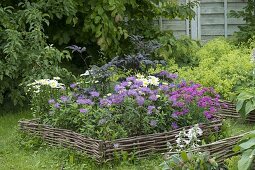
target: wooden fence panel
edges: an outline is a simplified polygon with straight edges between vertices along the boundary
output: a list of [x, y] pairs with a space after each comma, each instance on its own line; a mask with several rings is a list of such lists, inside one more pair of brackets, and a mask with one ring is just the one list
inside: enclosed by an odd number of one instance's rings
[[[200, 0], [200, 5], [193, 10], [196, 12], [196, 17], [192, 21], [188, 21], [177, 19], [170, 21], [169, 20], [160, 18], [159, 23], [161, 30], [172, 30], [177, 37], [183, 35], [187, 35], [194, 39], [199, 40], [205, 42], [211, 39], [221, 36], [228, 37], [233, 35], [233, 33], [239, 30], [238, 26], [244, 25], [245, 23], [242, 18], [234, 18], [230, 16], [230, 10], [241, 11], [246, 5], [248, 0]], [[191, 0], [180, 0], [180, 3], [186, 3]]]

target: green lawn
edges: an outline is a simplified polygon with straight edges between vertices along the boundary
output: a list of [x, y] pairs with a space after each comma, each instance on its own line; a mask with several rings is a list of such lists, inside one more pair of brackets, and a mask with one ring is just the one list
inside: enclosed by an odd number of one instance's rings
[[[135, 170], [146, 169], [151, 170], [156, 169], [160, 169], [158, 165], [163, 161], [162, 156], [136, 161], [133, 163], [124, 162], [112, 165], [108, 164], [102, 165], [98, 165], [84, 155], [68, 150], [61, 148], [50, 147], [46, 145], [39, 140], [32, 139], [28, 137], [23, 138], [22, 134], [18, 130], [17, 123], [19, 119], [26, 118], [31, 118], [32, 116], [26, 112], [19, 112], [21, 113], [12, 114], [8, 113], [0, 117], [0, 170], [35, 170], [45, 169], [49, 170], [70, 169], [74, 170], [85, 169], [108, 169]], [[251, 124], [244, 124], [244, 123], [232, 120], [225, 121], [231, 126], [228, 129], [229, 133], [233, 135], [238, 134], [255, 129], [255, 125]]]
[[31, 115], [25, 112], [22, 112], [17, 114], [7, 114], [4, 116], [0, 116], [0, 170], [39, 170], [44, 169], [51, 170], [70, 169], [74, 170], [85, 169], [111, 169], [132, 170], [149, 169], [147, 170], [159, 169], [158, 165], [162, 162], [161, 156], [159, 157], [152, 158], [139, 161], [135, 161], [135, 163], [130, 163], [124, 162], [113, 165], [107, 164], [102, 166], [98, 165], [84, 155], [79, 154], [75, 152], [68, 150], [52, 147], [47, 146], [39, 141], [28, 139], [28, 136], [24, 140], [18, 130], [17, 121], [23, 118], [31, 118]]

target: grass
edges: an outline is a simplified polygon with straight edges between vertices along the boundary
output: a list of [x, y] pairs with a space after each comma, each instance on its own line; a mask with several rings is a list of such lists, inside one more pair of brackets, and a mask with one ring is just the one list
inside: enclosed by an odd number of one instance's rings
[[[25, 118], [27, 119], [32, 117], [29, 113], [29, 111], [25, 111], [14, 114], [9, 113], [7, 114], [3, 114], [0, 117], [0, 170], [46, 170], [44, 169], [51, 170], [67, 169], [74, 170], [87, 169], [91, 170], [96, 169], [109, 170], [107, 169], [130, 170], [138, 170], [142, 169], [155, 170], [160, 169], [159, 165], [163, 160], [162, 156], [156, 156], [156, 157], [133, 161], [133, 163], [126, 161], [120, 163], [99, 165], [95, 163], [85, 155], [67, 149], [52, 147], [46, 145], [38, 139], [31, 137], [22, 135], [18, 130], [17, 124], [18, 120]], [[255, 125], [249, 124], [234, 120], [226, 120], [226, 124], [230, 127], [227, 129], [229, 134], [233, 135], [237, 135], [247, 131], [253, 130], [255, 129]]]
[[46, 170], [58, 170], [63, 169], [78, 170], [83, 169], [96, 170], [100, 169], [105, 170], [111, 169], [126, 170], [138, 170], [142, 169], [144, 170], [149, 169], [147, 170], [159, 169], [159, 165], [163, 160], [161, 156], [157, 156], [152, 158], [145, 159], [131, 163], [126, 161], [120, 163], [99, 165], [95, 163], [84, 155], [78, 153], [70, 150], [47, 146], [39, 140], [33, 139], [27, 136], [23, 138], [25, 136], [18, 132], [17, 121], [24, 118], [30, 118], [32, 117], [28, 112], [24, 111], [17, 114], [10, 114], [10, 113], [0, 116], [0, 170]]

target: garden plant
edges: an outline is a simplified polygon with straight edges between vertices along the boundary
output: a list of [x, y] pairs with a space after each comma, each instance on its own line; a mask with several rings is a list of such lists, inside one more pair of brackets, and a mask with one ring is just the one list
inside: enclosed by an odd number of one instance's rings
[[[97, 0], [19, 0], [3, 0], [0, 4], [0, 150], [0, 169], [141, 169], [186, 170], [209, 169], [248, 170], [253, 168], [255, 151], [255, 127], [253, 122], [248, 120], [254, 119], [255, 101], [255, 60], [255, 19], [254, 15], [255, 7], [254, 0], [247, 0], [247, 6], [241, 11], [231, 11], [230, 16], [242, 17], [246, 24], [239, 27], [240, 31], [229, 38], [216, 38], [204, 44], [185, 36], [176, 37], [172, 30], [165, 31], [157, 26], [169, 20], [191, 20], [195, 17], [197, 1], [191, 1], [181, 5], [178, 0], [167, 1], [163, 0]], [[8, 114], [14, 106], [18, 107], [20, 114]]]

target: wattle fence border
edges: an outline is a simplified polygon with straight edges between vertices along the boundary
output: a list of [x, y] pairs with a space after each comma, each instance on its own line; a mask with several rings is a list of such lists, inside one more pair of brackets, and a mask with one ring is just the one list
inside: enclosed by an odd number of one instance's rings
[[[191, 126], [184, 127], [174, 130], [168, 132], [145, 135], [119, 139], [111, 141], [106, 141], [89, 138], [75, 132], [69, 130], [56, 128], [52, 127], [48, 125], [39, 124], [36, 120], [23, 120], [19, 122], [19, 126], [21, 130], [29, 134], [40, 137], [47, 143], [51, 145], [59, 146], [60, 145], [67, 148], [72, 148], [86, 153], [90, 157], [95, 159], [96, 161], [101, 162], [109, 161], [114, 159], [115, 154], [121, 151], [126, 151], [129, 155], [133, 155], [137, 158], [141, 158], [153, 153], [165, 153], [169, 151], [168, 142], [172, 145], [176, 144], [177, 135], [184, 129], [188, 131]], [[200, 124], [199, 126], [203, 131], [203, 135], [206, 136], [212, 133], [216, 132], [221, 128], [222, 124], [222, 119], [216, 119], [207, 124]]]

